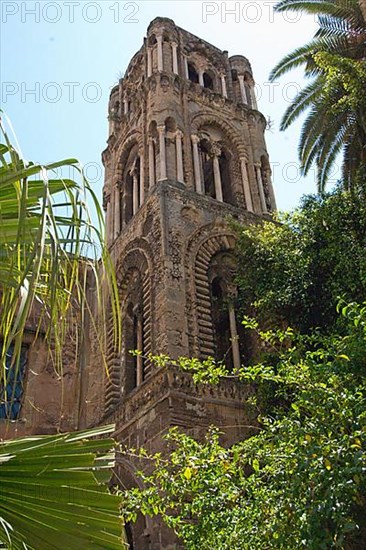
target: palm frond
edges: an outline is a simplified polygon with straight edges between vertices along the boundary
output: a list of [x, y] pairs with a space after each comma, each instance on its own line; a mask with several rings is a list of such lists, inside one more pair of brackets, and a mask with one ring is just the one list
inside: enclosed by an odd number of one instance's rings
[[[336, 157], [344, 148], [345, 153], [343, 160], [343, 179], [345, 187], [351, 170], [353, 174], [365, 160], [366, 133], [364, 119], [365, 106], [362, 102], [361, 92], [364, 75], [363, 65], [366, 58], [366, 26], [365, 11], [357, 0], [311, 0], [307, 1], [293, 0], [282, 0], [274, 7], [278, 11], [291, 10], [318, 15], [319, 27], [312, 41], [284, 57], [271, 72], [270, 79], [276, 78], [303, 64], [305, 76], [313, 78], [312, 82], [299, 93], [286, 111], [281, 123], [281, 129], [285, 130], [300, 114], [310, 108], [310, 112], [303, 125], [299, 145], [299, 155], [303, 173], [307, 174], [312, 165], [316, 164], [318, 190], [322, 192]], [[347, 157], [347, 151], [355, 158]]]
[[296, 96], [286, 111], [281, 121], [280, 128], [281, 130], [285, 130], [294, 120], [300, 116], [303, 111], [307, 109], [315, 102], [321, 91], [323, 85], [323, 81], [320, 76], [312, 82], [302, 90]]
[[301, 66], [308, 63], [315, 69], [316, 67], [313, 61], [313, 55], [319, 48], [318, 44], [318, 40], [315, 40], [306, 45], [296, 49], [292, 52], [284, 57], [271, 71], [269, 79], [272, 81], [281, 76], [285, 74], [291, 70]]
[[[45, 337], [53, 354], [53, 362], [58, 373], [62, 371], [62, 352], [66, 331], [75, 302], [81, 310], [86, 297], [86, 272], [92, 272], [97, 280], [95, 298], [100, 310], [104, 311], [105, 290], [108, 286], [112, 308], [115, 343], [119, 346], [121, 329], [116, 280], [105, 242], [103, 215], [100, 205], [78, 162], [72, 158], [43, 165], [24, 161], [11, 142], [0, 118], [3, 142], [0, 146], [0, 255], [1, 259], [0, 278], [0, 399], [8, 403], [13, 391], [9, 386], [9, 376], [14, 382], [19, 366], [20, 352], [26, 324], [36, 300], [40, 319], [48, 320], [44, 324]], [[66, 168], [74, 174], [75, 178], [55, 178], [55, 171]], [[10, 367], [7, 357], [9, 346], [13, 346], [14, 356]], [[88, 205], [96, 212], [96, 223], [92, 223]], [[101, 358], [105, 361], [105, 350], [101, 350]]]
[[277, 3], [274, 9], [278, 12], [289, 11], [299, 11], [307, 14], [326, 15], [346, 19], [354, 17], [355, 11], [359, 13], [358, 0], [335, 0], [331, 1], [317, 0], [282, 0]]
[[110, 477], [115, 457], [113, 440], [100, 438], [113, 432], [114, 425], [71, 434], [61, 434], [53, 436], [37, 436], [0, 443], [0, 482], [1, 486], [0, 501], [0, 542], [13, 550], [40, 550], [63, 550], [67, 548], [71, 550], [91, 549], [100, 550], [121, 550], [128, 547], [125, 541], [123, 528], [119, 515], [120, 498], [108, 492], [106, 483]]

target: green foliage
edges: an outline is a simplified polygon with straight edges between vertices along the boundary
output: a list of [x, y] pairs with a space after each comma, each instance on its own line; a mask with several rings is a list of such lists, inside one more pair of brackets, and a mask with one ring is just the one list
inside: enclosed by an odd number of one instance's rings
[[[45, 165], [26, 162], [12, 144], [4, 127], [0, 124], [4, 143], [0, 145], [0, 393], [6, 404], [13, 401], [25, 328], [31, 314], [35, 312], [37, 331], [44, 331], [56, 371], [62, 375], [63, 345], [75, 311], [81, 326], [79, 338], [83, 339], [82, 326], [90, 306], [86, 298], [86, 283], [91, 274], [94, 278], [98, 305], [102, 306], [107, 287], [111, 296], [116, 343], [120, 334], [120, 321], [117, 292], [114, 274], [104, 241], [102, 213], [98, 202], [77, 161], [70, 159]], [[114, 461], [113, 440], [91, 440], [113, 430], [109, 427], [73, 434], [26, 438], [0, 443], [0, 547], [12, 549], [111, 549], [122, 548], [122, 528], [119, 516], [119, 499], [109, 493], [105, 484], [109, 479]], [[75, 175], [75, 179], [58, 177], [57, 171], [65, 168]], [[92, 224], [88, 208], [91, 203], [97, 212], [97, 225]], [[11, 348], [12, 365], [7, 364], [6, 357]], [[103, 350], [103, 332], [99, 341]]]
[[[52, 351], [56, 371], [61, 372], [63, 345], [76, 302], [81, 323], [89, 307], [86, 298], [86, 280], [93, 274], [96, 289], [95, 294], [100, 306], [102, 305], [106, 287], [110, 290], [116, 341], [120, 334], [120, 322], [117, 292], [114, 273], [104, 240], [104, 228], [103, 215], [95, 194], [84, 176], [82, 168], [75, 159], [68, 159], [45, 165], [25, 161], [11, 142], [0, 118], [0, 126], [3, 142], [0, 146], [0, 336], [1, 341], [0, 362], [0, 386], [7, 387], [6, 355], [10, 346], [14, 345], [13, 368], [18, 368], [25, 327], [35, 303], [37, 312], [38, 329], [45, 331], [45, 337]], [[59, 170], [66, 169], [75, 175], [75, 179], [57, 177]], [[92, 224], [89, 212], [90, 204], [95, 208], [98, 223]], [[99, 307], [102, 314], [105, 308]]]
[[299, 92], [284, 114], [281, 125], [283, 131], [302, 114], [307, 111], [307, 117], [303, 125], [299, 146], [299, 155], [303, 172], [307, 173], [312, 165], [316, 164], [318, 190], [323, 192], [330, 173], [339, 154], [343, 154], [342, 169], [342, 181], [344, 188], [348, 189], [355, 185], [358, 172], [366, 162], [366, 129], [365, 125], [366, 105], [364, 90], [366, 83], [366, 24], [365, 15], [357, 0], [312, 0], [308, 1], [296, 0], [282, 0], [276, 6], [277, 11], [292, 10], [318, 15], [319, 27], [312, 41], [306, 45], [285, 56], [272, 71], [270, 78], [274, 80], [296, 67], [304, 66], [305, 77], [311, 78], [311, 82]]
[[82, 432], [49, 436], [36, 436], [0, 443], [0, 547], [12, 549], [47, 550], [81, 549], [120, 550], [128, 546], [123, 541], [123, 530], [119, 513], [120, 499], [108, 492], [107, 483], [110, 478], [115, 457], [113, 439], [99, 439], [113, 431], [114, 425]]
[[323, 331], [331, 332], [334, 325], [339, 319], [336, 313], [336, 305], [339, 297], [343, 297], [348, 301], [362, 301], [366, 299], [366, 220], [365, 201], [357, 196], [339, 190], [322, 198], [310, 196], [304, 198], [302, 206], [290, 214], [279, 215], [280, 224], [265, 222], [241, 231], [238, 244], [238, 256], [239, 260], [238, 279], [241, 300], [244, 305], [256, 303], [257, 313], [266, 319], [270, 318], [272, 323], [276, 320], [286, 320], [292, 327], [307, 331], [317, 326]]
[[[353, 304], [338, 306], [348, 324], [348, 335], [327, 337], [316, 334], [301, 337], [290, 331], [284, 333], [267, 331], [261, 334], [279, 350], [276, 365], [269, 363], [244, 368], [238, 373], [241, 380], [265, 391], [261, 395], [268, 395], [267, 415], [263, 414], [263, 403], [259, 409], [255, 398], [246, 403], [259, 411], [257, 433], [229, 449], [220, 446], [218, 432], [212, 428], [203, 444], [196, 442], [193, 438], [174, 429], [167, 438], [172, 447], [167, 459], [159, 455], [151, 457], [154, 467], [151, 475], [141, 474], [145, 484], [145, 489], [134, 489], [124, 494], [124, 519], [133, 520], [138, 510], [152, 516], [160, 514], [184, 542], [186, 549], [265, 550], [273, 548], [279, 550], [344, 548], [364, 536], [366, 492], [366, 415], [365, 410], [366, 388], [366, 307]], [[247, 327], [257, 330], [257, 324], [247, 319]], [[198, 370], [195, 362], [192, 371]]]

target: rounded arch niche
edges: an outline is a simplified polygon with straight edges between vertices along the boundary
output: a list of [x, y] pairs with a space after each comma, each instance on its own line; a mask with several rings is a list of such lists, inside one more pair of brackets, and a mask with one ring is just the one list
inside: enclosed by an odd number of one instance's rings
[[215, 233], [215, 228], [211, 226], [205, 230], [205, 236], [197, 240], [198, 235], [192, 240], [187, 249], [186, 258], [186, 268], [190, 273], [189, 277], [193, 279], [193, 283], [189, 289], [191, 307], [188, 312], [191, 354], [204, 359], [210, 356], [219, 361], [223, 361], [229, 369], [239, 368], [242, 360], [247, 361], [250, 357], [252, 345], [240, 322], [236, 317], [237, 297], [237, 290], [235, 279], [237, 268], [237, 258], [235, 252], [235, 235], [218, 229], [214, 235], [206, 236], [210, 233]]

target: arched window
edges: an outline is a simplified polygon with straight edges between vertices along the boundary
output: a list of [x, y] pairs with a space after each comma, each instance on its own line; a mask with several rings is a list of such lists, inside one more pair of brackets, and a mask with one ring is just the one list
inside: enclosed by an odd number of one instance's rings
[[233, 252], [229, 251], [222, 251], [214, 255], [211, 259], [207, 271], [210, 295], [212, 327], [215, 355], [216, 361], [223, 361], [230, 370], [240, 367], [242, 361], [246, 363], [250, 361], [253, 355], [254, 347], [254, 342], [253, 335], [246, 331], [240, 322], [240, 311], [235, 280], [235, 275], [237, 271], [237, 261]]
[[131, 219], [136, 212], [140, 205], [139, 202], [140, 168], [140, 158], [136, 156], [136, 158], [129, 170], [127, 172], [125, 178], [124, 201], [124, 216], [126, 225]]
[[239, 368], [240, 364], [240, 348], [238, 334], [238, 328], [235, 316], [235, 307], [236, 287], [233, 282], [236, 269], [236, 260], [233, 254], [229, 252], [222, 252], [215, 255], [211, 260], [208, 270], [208, 276], [210, 287], [212, 325], [215, 344], [215, 357], [216, 361], [223, 361], [227, 367], [231, 370], [235, 367]]
[[141, 205], [143, 194], [143, 190], [144, 182], [141, 177], [141, 160], [140, 158], [137, 144], [131, 147], [129, 154], [125, 156], [126, 160], [124, 164], [122, 186], [122, 223], [127, 224], [137, 212]]
[[204, 87], [209, 89], [214, 90], [214, 81], [213, 77], [209, 72], [205, 72], [203, 75], [203, 77]]
[[190, 80], [195, 83], [199, 83], [199, 76], [197, 71], [192, 63], [188, 63], [188, 74], [189, 80]]
[[220, 201], [235, 205], [235, 198], [232, 187], [230, 161], [230, 154], [222, 144], [212, 139], [208, 136], [201, 139], [199, 145], [201, 165], [201, 179], [203, 186], [204, 194]]
[[[145, 350], [144, 333], [146, 326], [144, 328], [144, 319], [143, 315], [144, 309], [143, 278], [138, 268], [132, 267], [125, 276], [125, 299], [122, 309], [122, 322], [123, 326], [122, 341], [122, 378], [125, 394], [129, 393], [143, 382], [145, 376], [144, 369], [144, 359], [143, 354]], [[130, 353], [137, 350], [141, 354]]]
[[231, 71], [232, 81], [234, 82], [238, 81], [238, 73], [236, 69], [232, 69]]
[[154, 34], [149, 37], [148, 42], [148, 46], [150, 47], [151, 63], [152, 67], [152, 72], [156, 72], [158, 67], [158, 63], [157, 56], [158, 58], [157, 51], [157, 40], [155, 34]]

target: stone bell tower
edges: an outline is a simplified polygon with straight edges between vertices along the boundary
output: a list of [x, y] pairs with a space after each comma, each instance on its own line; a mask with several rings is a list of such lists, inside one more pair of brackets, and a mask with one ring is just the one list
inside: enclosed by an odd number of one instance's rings
[[[241, 55], [232, 56], [178, 27], [170, 19], [156, 18], [150, 25], [142, 47], [131, 60], [124, 76], [110, 93], [108, 146], [102, 155], [106, 174], [104, 192], [108, 244], [116, 269], [122, 307], [123, 339], [122, 352], [115, 351], [111, 342], [108, 359], [110, 375], [105, 377], [103, 393], [98, 388], [99, 419], [115, 421], [119, 440], [133, 447], [144, 446], [152, 452], [163, 450], [163, 433], [176, 424], [199, 438], [212, 423], [225, 431], [224, 441], [229, 444], [246, 435], [245, 389], [231, 380], [214, 387], [196, 387], [188, 374], [171, 369], [153, 367], [148, 354], [166, 354], [174, 359], [180, 356], [204, 358], [213, 356], [233, 367], [239, 366], [250, 353], [250, 343], [240, 343], [238, 335], [240, 331], [235, 312], [235, 234], [228, 223], [230, 217], [248, 224], [275, 209], [270, 167], [264, 136], [266, 121], [257, 108], [252, 71], [249, 61]], [[131, 548], [175, 548], [174, 537], [157, 523], [147, 523], [142, 517], [129, 531]], [[118, 477], [127, 486], [138, 483], [135, 473], [136, 463], [120, 459]], [[128, 352], [136, 348], [143, 353], [136, 357]]]

